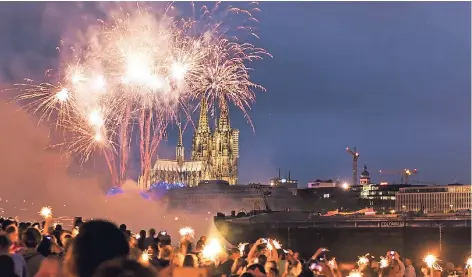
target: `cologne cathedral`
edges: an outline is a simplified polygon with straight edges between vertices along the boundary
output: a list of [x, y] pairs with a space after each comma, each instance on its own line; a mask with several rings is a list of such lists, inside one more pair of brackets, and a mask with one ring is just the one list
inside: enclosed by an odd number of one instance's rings
[[197, 128], [193, 136], [191, 156], [191, 160], [185, 160], [182, 136], [182, 131], [179, 124], [179, 135], [176, 148], [176, 157], [174, 160], [158, 158], [151, 172], [148, 184], [139, 184], [144, 189], [149, 188], [152, 184], [163, 182], [170, 184], [183, 184], [186, 186], [197, 186], [201, 181], [210, 180], [222, 180], [226, 181], [231, 185], [236, 184], [238, 179], [239, 137], [239, 130], [231, 128], [230, 124], [228, 107], [226, 103], [221, 105], [219, 118], [214, 130], [210, 128], [207, 103], [204, 99], [200, 105], [200, 113]]

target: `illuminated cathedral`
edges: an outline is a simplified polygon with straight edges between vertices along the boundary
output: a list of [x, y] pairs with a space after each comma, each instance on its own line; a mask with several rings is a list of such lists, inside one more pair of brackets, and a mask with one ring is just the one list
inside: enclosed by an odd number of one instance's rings
[[207, 103], [204, 99], [200, 104], [200, 113], [197, 128], [193, 135], [191, 156], [191, 160], [185, 160], [181, 126], [179, 125], [179, 134], [176, 149], [176, 155], [175, 159], [162, 159], [158, 158], [151, 172], [149, 180], [146, 185], [140, 182], [140, 188], [147, 189], [153, 184], [159, 182], [163, 182], [171, 184], [182, 183], [188, 186], [197, 186], [201, 181], [208, 180], [222, 180], [226, 181], [231, 185], [236, 184], [238, 179], [239, 137], [239, 130], [231, 128], [230, 124], [228, 106], [225, 104], [221, 105], [221, 109], [218, 121], [213, 130], [210, 128]]

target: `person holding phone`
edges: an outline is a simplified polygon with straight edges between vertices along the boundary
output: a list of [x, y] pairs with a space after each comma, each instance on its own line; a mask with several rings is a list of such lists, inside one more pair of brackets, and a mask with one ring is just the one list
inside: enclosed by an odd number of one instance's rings
[[390, 267], [391, 267], [390, 274], [388, 274], [392, 277], [403, 277], [405, 273], [405, 267], [404, 263], [400, 260], [400, 258], [399, 254], [395, 251], [392, 250], [392, 251], [387, 252], [387, 256], [389, 257]]

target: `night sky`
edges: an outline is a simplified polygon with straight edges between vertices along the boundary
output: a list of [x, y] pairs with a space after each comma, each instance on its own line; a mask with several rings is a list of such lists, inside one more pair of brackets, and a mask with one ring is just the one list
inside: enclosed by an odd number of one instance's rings
[[[308, 3], [278, 3], [262, 2], [258, 33], [261, 39], [256, 43], [270, 52], [275, 58], [252, 63], [254, 80], [267, 88], [267, 92], [259, 94], [250, 114], [255, 126], [255, 133], [240, 112], [232, 109], [231, 124], [240, 130], [240, 182], [245, 183], [255, 181], [266, 182], [277, 173], [278, 168], [288, 171], [304, 185], [310, 180], [321, 178], [351, 179], [351, 159], [344, 148], [357, 146], [360, 153], [359, 169], [366, 161], [374, 181], [386, 180], [399, 182], [400, 176], [379, 176], [378, 169], [418, 168], [419, 174], [409, 179], [418, 181], [439, 183], [470, 182], [471, 90], [470, 52], [471, 32], [470, 3], [425, 3], [370, 3]], [[79, 8], [70, 8], [76, 4], [14, 3], [0, 3], [0, 80], [5, 87], [27, 76], [40, 76], [48, 68], [55, 64], [55, 48], [67, 27], [69, 31], [76, 20], [90, 14], [88, 4]], [[174, 156], [175, 132], [171, 130], [169, 144], [162, 147], [161, 156]], [[186, 150], [190, 151], [192, 130], [188, 129], [185, 134]]]

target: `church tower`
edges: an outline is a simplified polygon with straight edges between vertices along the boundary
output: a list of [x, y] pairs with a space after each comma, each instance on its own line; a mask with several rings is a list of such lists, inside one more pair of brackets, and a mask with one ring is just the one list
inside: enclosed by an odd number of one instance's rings
[[226, 101], [222, 100], [220, 103], [220, 116], [218, 121], [218, 125], [213, 136], [213, 145], [214, 153], [212, 153], [213, 169], [214, 174], [217, 179], [228, 181], [232, 185], [237, 184], [237, 164], [239, 156], [239, 147], [238, 143], [239, 137], [239, 131], [231, 128], [229, 117], [229, 108]]
[[213, 178], [210, 171], [211, 169], [211, 164], [210, 160], [211, 156], [211, 150], [212, 136], [209, 125], [208, 114], [208, 109], [207, 102], [205, 98], [203, 98], [200, 104], [200, 112], [198, 124], [197, 129], [193, 136], [192, 146], [192, 150], [191, 159], [194, 161], [203, 161], [202, 180], [209, 180]]
[[370, 175], [368, 171], [367, 172], [367, 167], [366, 163], [364, 163], [364, 167], [362, 173], [361, 171], [360, 180], [360, 185], [369, 185], [370, 183]]
[[181, 124], [180, 122], [177, 124], [179, 133], [178, 138], [178, 140], [176, 148], [176, 159], [179, 165], [182, 166], [183, 162], [184, 164], [185, 156], [185, 150], [183, 144], [183, 136], [182, 131]]

